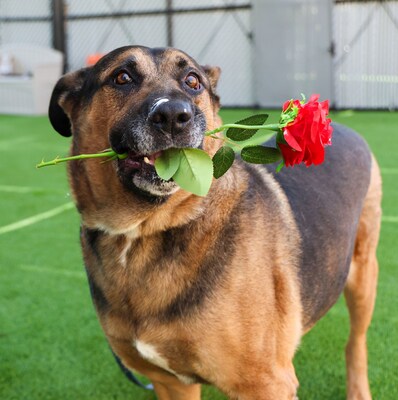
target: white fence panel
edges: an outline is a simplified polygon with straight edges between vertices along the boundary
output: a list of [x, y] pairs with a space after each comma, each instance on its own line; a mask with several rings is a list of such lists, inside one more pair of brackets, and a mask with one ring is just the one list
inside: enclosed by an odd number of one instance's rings
[[328, 0], [253, 0], [253, 21], [255, 36], [255, 54], [254, 58], [255, 70], [255, 85], [257, 89], [257, 100], [260, 105], [270, 107], [279, 107], [283, 102], [292, 97], [297, 98], [302, 93], [308, 96], [314, 93], [319, 93], [323, 99], [333, 97], [332, 84], [331, 26], [330, 26], [332, 2]]
[[[105, 53], [117, 47], [133, 44], [155, 47], [167, 46], [168, 42], [194, 56], [200, 64], [220, 65], [222, 72], [218, 90], [224, 106], [246, 106], [279, 107], [285, 99], [318, 92], [322, 98], [329, 98], [337, 108], [398, 108], [398, 1], [287, 0], [136, 0], [65, 0], [65, 6], [68, 71], [84, 67], [88, 55], [95, 53]], [[50, 0], [0, 0], [0, 45], [15, 43], [33, 44], [52, 47], [52, 13]], [[167, 7], [171, 5], [174, 12], [167, 14]]]
[[382, 108], [397, 109], [398, 103], [398, 3], [393, 1], [384, 2], [348, 3], [340, 3], [335, 6], [334, 15], [334, 24], [333, 28], [336, 52], [334, 66], [336, 106], [340, 108]]

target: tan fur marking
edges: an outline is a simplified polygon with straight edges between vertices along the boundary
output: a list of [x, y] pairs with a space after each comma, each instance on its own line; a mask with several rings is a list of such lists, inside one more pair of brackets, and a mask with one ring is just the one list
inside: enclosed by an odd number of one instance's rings
[[[274, 278], [275, 292], [279, 297], [277, 306], [282, 314], [287, 314], [294, 310], [295, 320], [294, 327], [294, 334], [290, 331], [291, 345], [295, 351], [299, 344], [300, 339], [303, 333], [302, 320], [302, 313], [300, 297], [300, 291], [297, 273], [297, 269], [293, 268], [289, 261], [286, 261], [286, 257], [289, 253], [289, 249], [295, 248], [296, 249], [300, 248], [300, 237], [288, 199], [274, 178], [266, 171], [264, 167], [254, 165], [261, 176], [266, 186], [272, 189], [273, 193], [277, 196], [280, 209], [280, 214], [283, 219], [283, 223], [276, 226], [283, 232], [287, 245], [286, 248], [281, 248], [281, 251], [274, 256], [277, 265], [284, 266], [281, 270], [276, 269], [274, 273]], [[286, 303], [286, 299], [291, 299], [292, 303]], [[286, 292], [291, 293], [291, 296], [286, 296]], [[286, 279], [286, 275], [289, 275], [289, 279]]]
[[140, 69], [144, 70], [146, 76], [154, 76], [156, 73], [156, 66], [153, 61], [149, 54], [148, 54], [143, 50], [139, 48], [131, 49], [116, 57], [112, 61], [112, 65], [108, 69], [99, 74], [99, 80], [106, 80], [108, 77], [110, 72], [113, 72], [113, 69], [127, 60], [134, 58], [135, 61]]
[[379, 168], [373, 156], [372, 165], [371, 180], [360, 219], [354, 253], [344, 293], [350, 316], [351, 329], [346, 349], [347, 379], [347, 400], [372, 400], [368, 381], [366, 335], [372, 317], [376, 296], [378, 265], [376, 254], [381, 222], [381, 177]]

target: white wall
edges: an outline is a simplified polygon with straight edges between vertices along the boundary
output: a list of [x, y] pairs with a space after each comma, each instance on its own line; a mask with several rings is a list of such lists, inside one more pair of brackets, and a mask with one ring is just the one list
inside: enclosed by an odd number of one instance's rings
[[[235, 5], [252, 3], [253, 9], [231, 13], [219, 12], [187, 13], [174, 15], [174, 45], [192, 55], [202, 64], [218, 65], [223, 69], [219, 87], [222, 103], [226, 106], [249, 106], [256, 104], [263, 106], [279, 107], [284, 100], [306, 94], [319, 93], [322, 98], [329, 98], [339, 108], [398, 108], [398, 1], [350, 3], [333, 5], [333, 0], [174, 0], [174, 8], [184, 8]], [[97, 52], [107, 52], [122, 45], [137, 44], [153, 47], [167, 46], [167, 20], [165, 16], [147, 16], [118, 19], [74, 20], [68, 22], [66, 27], [69, 68], [73, 70], [84, 67], [87, 55]], [[68, 15], [80, 15], [117, 12], [165, 10], [167, 0], [65, 0]], [[38, 22], [0, 23], [0, 44], [17, 43], [34, 44], [52, 47], [51, 20]], [[50, 0], [0, 0], [0, 17], [34, 17], [47, 18], [51, 17]], [[334, 42], [335, 58], [330, 53], [332, 38]], [[247, 37], [254, 32], [254, 42]]]
[[397, 39], [398, 3], [391, 1], [382, 3], [349, 3], [336, 5], [334, 12], [334, 35], [336, 47], [336, 54], [334, 66], [335, 75], [336, 105], [342, 108], [389, 108], [394, 109], [398, 108], [398, 44]]
[[278, 107], [286, 100], [292, 98], [301, 98], [300, 94], [304, 93], [307, 97], [314, 93], [319, 93], [322, 99], [333, 99], [332, 80], [332, 58], [330, 52], [330, 48], [332, 41], [330, 21], [331, 23], [332, 0], [253, 0], [253, 23], [255, 43], [255, 52], [254, 63], [255, 67], [256, 97], [257, 102], [263, 106]]

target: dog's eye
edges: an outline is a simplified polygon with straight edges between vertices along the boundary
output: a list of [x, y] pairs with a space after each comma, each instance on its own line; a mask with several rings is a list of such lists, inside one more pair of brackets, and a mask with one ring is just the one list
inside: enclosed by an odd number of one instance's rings
[[123, 71], [122, 71], [118, 73], [114, 80], [115, 83], [119, 85], [122, 85], [127, 84], [132, 82], [132, 78], [131, 77], [127, 72]]
[[192, 73], [191, 73], [187, 75], [184, 81], [187, 86], [191, 89], [196, 90], [200, 90], [201, 88], [201, 83], [198, 76], [196, 74]]

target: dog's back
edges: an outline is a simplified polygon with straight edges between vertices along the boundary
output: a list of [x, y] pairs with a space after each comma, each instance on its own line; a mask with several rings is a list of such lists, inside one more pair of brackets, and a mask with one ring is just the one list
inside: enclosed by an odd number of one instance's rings
[[[333, 143], [326, 150], [325, 162], [320, 166], [308, 168], [302, 165], [284, 169], [279, 173], [273, 175], [285, 193], [290, 203], [300, 234], [302, 253], [300, 259], [300, 269], [299, 274], [304, 315], [304, 327], [309, 327], [325, 314], [330, 307], [334, 304], [345, 285], [353, 253], [358, 225], [365, 197], [369, 188], [373, 161], [368, 146], [360, 136], [345, 126], [334, 124]], [[275, 171], [275, 166], [267, 166], [268, 171]]]

